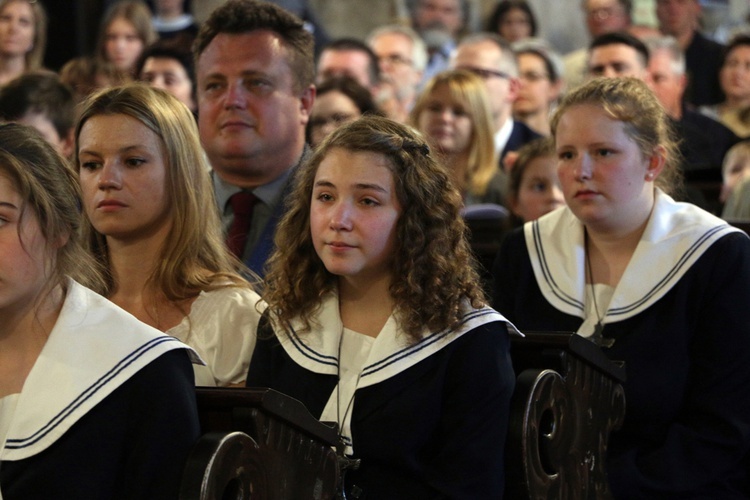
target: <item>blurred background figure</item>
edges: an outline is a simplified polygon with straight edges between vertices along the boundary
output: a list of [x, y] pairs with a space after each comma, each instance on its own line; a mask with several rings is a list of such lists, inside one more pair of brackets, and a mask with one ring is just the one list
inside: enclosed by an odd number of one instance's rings
[[537, 36], [537, 25], [536, 18], [530, 5], [524, 0], [501, 0], [488, 19], [486, 31], [496, 33], [510, 43], [513, 43], [526, 38]]
[[742, 139], [750, 136], [750, 34], [740, 34], [731, 40], [724, 50], [719, 75], [720, 85], [724, 95], [724, 101], [712, 106], [703, 106], [699, 108], [701, 112], [723, 123]]
[[112, 84], [122, 83], [133, 80], [135, 76], [135, 67], [138, 59], [145, 47], [156, 41], [157, 37], [151, 19], [151, 13], [147, 5], [142, 0], [119, 0], [107, 10], [102, 20], [95, 54], [99, 65], [112, 67], [115, 78]]
[[307, 126], [307, 140], [311, 147], [316, 147], [329, 134], [334, 130], [345, 123], [355, 120], [365, 114], [381, 114], [369, 91], [352, 78], [344, 76], [327, 79], [318, 85], [315, 99]]
[[679, 164], [686, 181], [688, 200], [693, 202], [716, 214], [720, 213], [719, 186], [721, 182], [722, 163], [727, 152], [739, 139], [731, 130], [718, 121], [698, 112], [684, 103], [683, 97], [687, 84], [684, 55], [676, 40], [668, 35], [644, 39], [650, 54], [648, 66], [650, 77], [648, 83], [667, 113], [670, 122], [677, 137], [681, 160]]
[[[388, 117], [402, 123], [406, 122], [409, 113], [414, 103], [427, 62], [427, 52], [425, 44], [419, 35], [413, 30], [405, 26], [393, 25], [387, 25], [376, 29], [367, 37], [367, 42], [377, 57], [380, 68], [381, 84], [378, 93], [378, 101], [381, 106], [387, 101], [392, 104], [384, 110]], [[391, 95], [385, 95], [390, 89]]]
[[512, 46], [517, 58], [520, 84], [517, 97], [513, 103], [513, 115], [515, 120], [524, 123], [536, 132], [544, 136], [550, 136], [549, 118], [554, 106], [564, 89], [563, 72], [563, 65], [560, 57], [543, 39], [529, 38], [516, 43]]
[[195, 114], [197, 110], [194, 62], [191, 52], [183, 50], [182, 46], [170, 40], [164, 41], [160, 40], [146, 48], [142, 53], [136, 65], [136, 71], [137, 79], [157, 88], [161, 88], [169, 92], [180, 100]]
[[686, 72], [688, 76], [688, 86], [685, 92], [685, 101], [695, 106], [710, 105], [723, 101], [722, 89], [719, 83], [719, 72], [722, 59], [723, 46], [703, 35], [700, 31], [702, 9], [700, 0], [656, 0], [655, 12], [661, 33], [675, 38], [685, 55]]
[[170, 40], [175, 44], [183, 48], [183, 50], [189, 51], [193, 41], [198, 31], [198, 25], [190, 12], [188, 0], [153, 0], [153, 7], [154, 13], [152, 21], [155, 30], [160, 40]]
[[721, 200], [725, 201], [738, 184], [746, 178], [750, 178], [750, 141], [742, 141], [732, 147], [726, 154], [722, 168], [723, 186]]
[[361, 85], [369, 90], [374, 97], [377, 93], [377, 89], [380, 79], [380, 70], [377, 56], [367, 44], [360, 40], [351, 38], [333, 40], [323, 48], [317, 61], [316, 82], [320, 83], [324, 80], [334, 77], [348, 76], [358, 81]]
[[609, 32], [595, 37], [589, 46], [587, 66], [587, 78], [604, 77], [610, 78], [619, 77], [634, 77], [644, 81], [649, 80], [648, 63], [649, 55], [647, 47], [641, 40], [626, 32]]
[[518, 150], [518, 156], [509, 174], [508, 205], [513, 213], [522, 223], [532, 221], [566, 204], [557, 173], [557, 160], [554, 142], [551, 138], [545, 137], [529, 142]]
[[505, 174], [499, 169], [493, 142], [493, 129], [489, 103], [484, 84], [479, 77], [466, 70], [451, 70], [439, 74], [429, 81], [418, 98], [410, 117], [410, 124], [422, 132], [450, 172], [456, 186], [463, 196], [465, 206], [490, 203], [504, 206]]
[[56, 73], [41, 70], [24, 74], [12, 80], [0, 88], [0, 119], [11, 121], [34, 127], [65, 159], [71, 160], [74, 146], [75, 100], [72, 90], [62, 82]]
[[[581, 4], [587, 28], [592, 40], [598, 36], [607, 33], [626, 30], [632, 25], [632, 0], [583, 0]], [[564, 56], [565, 74], [565, 81], [569, 88], [576, 87], [583, 82], [587, 74], [588, 48], [585, 47], [574, 51]]]
[[478, 33], [464, 38], [456, 49], [452, 62], [454, 68], [467, 70], [480, 77], [484, 84], [490, 100], [490, 110], [493, 123], [493, 137], [496, 157], [501, 168], [507, 168], [506, 157], [511, 162], [516, 150], [524, 144], [541, 136], [524, 123], [514, 120], [512, 116], [512, 106], [517, 97], [520, 84], [518, 77], [518, 67], [515, 55], [510, 45], [498, 35], [490, 33]]
[[424, 83], [436, 74], [448, 68], [451, 55], [457, 44], [460, 37], [465, 33], [468, 16], [468, 0], [413, 0], [411, 10], [412, 26], [422, 38], [426, 45], [428, 53], [428, 63], [422, 78]]
[[47, 16], [40, 1], [32, 2], [26, 0], [0, 0], [0, 86], [28, 71], [32, 71], [42, 67], [46, 45], [47, 29]]

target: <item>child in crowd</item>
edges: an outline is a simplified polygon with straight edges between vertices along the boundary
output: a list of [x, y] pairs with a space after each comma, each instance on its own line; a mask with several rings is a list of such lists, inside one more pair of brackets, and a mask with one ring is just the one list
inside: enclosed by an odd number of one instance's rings
[[545, 214], [565, 204], [557, 173], [557, 161], [554, 148], [554, 141], [549, 138], [540, 138], [532, 141], [521, 147], [509, 175], [509, 186], [508, 193], [510, 209], [523, 222], [533, 221]]

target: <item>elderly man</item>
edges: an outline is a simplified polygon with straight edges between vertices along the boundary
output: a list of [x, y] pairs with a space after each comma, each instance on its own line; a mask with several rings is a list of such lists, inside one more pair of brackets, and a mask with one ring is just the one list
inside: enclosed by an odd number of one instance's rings
[[719, 78], [720, 65], [723, 59], [723, 46], [703, 36], [698, 30], [701, 13], [701, 6], [698, 0], [656, 0], [656, 14], [659, 24], [659, 28], [662, 33], [674, 37], [685, 55], [686, 72], [688, 77], [688, 86], [685, 92], [685, 101], [695, 106], [714, 104], [723, 101], [723, 94], [720, 87]]
[[387, 25], [376, 29], [368, 36], [367, 43], [377, 56], [381, 73], [381, 85], [383, 89], [389, 88], [391, 92], [391, 106], [384, 110], [389, 117], [400, 122], [405, 122], [415, 100], [417, 93], [427, 61], [427, 52], [425, 44], [419, 35], [413, 30], [407, 27], [398, 25]]
[[486, 33], [480, 33], [464, 38], [457, 48], [452, 63], [453, 68], [467, 70], [481, 77], [484, 81], [491, 102], [496, 151], [502, 166], [506, 155], [510, 152], [514, 152], [524, 144], [541, 136], [526, 125], [512, 119], [512, 106], [519, 88], [518, 69], [515, 55], [508, 43], [497, 35]]
[[229, 248], [254, 271], [262, 275], [265, 262], [273, 247], [273, 235], [283, 207], [283, 197], [291, 172], [301, 160], [305, 151], [305, 128], [315, 96], [314, 78], [313, 39], [301, 20], [274, 4], [253, 0], [229, 0], [213, 12], [201, 28], [194, 45], [197, 64], [199, 127], [201, 139], [212, 166], [217, 201], [227, 230]]
[[425, 42], [429, 56], [428, 63], [423, 76], [423, 82], [448, 67], [451, 54], [454, 49], [459, 38], [465, 28], [468, 16], [468, 0], [412, 0], [412, 7], [411, 11], [413, 28], [418, 32]]
[[[679, 144], [685, 178], [689, 185], [694, 182], [721, 182], [721, 170], [723, 158], [729, 148], [739, 140], [732, 131], [719, 122], [688, 108], [683, 102], [683, 95], [687, 85], [684, 55], [676, 39], [672, 37], [659, 37], [646, 39], [650, 54], [648, 69], [650, 73], [650, 86], [672, 120], [673, 127], [678, 136], [682, 139]], [[718, 208], [709, 205], [710, 210]]]

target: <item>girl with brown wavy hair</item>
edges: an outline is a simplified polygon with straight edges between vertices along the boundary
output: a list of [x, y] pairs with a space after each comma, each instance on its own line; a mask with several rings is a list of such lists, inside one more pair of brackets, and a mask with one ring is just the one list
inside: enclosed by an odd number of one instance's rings
[[339, 128], [327, 137], [296, 176], [287, 212], [279, 227], [265, 287], [270, 313], [262, 319], [247, 385], [271, 387], [301, 400], [316, 417], [338, 423], [347, 454], [362, 461], [358, 470], [347, 473], [346, 493], [359, 489], [374, 497], [500, 497], [503, 489], [503, 445], [514, 378], [508, 354], [508, 331], [515, 329], [486, 304], [473, 264], [460, 211], [462, 201], [445, 168], [437, 162], [423, 138], [409, 128], [383, 117], [367, 116]]

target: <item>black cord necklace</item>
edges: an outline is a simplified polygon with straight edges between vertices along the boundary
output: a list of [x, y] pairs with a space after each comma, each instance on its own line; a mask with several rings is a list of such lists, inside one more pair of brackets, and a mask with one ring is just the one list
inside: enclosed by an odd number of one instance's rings
[[589, 240], [587, 231], [584, 226], [584, 237], [586, 268], [592, 300], [597, 321], [592, 335], [592, 339], [595, 343], [604, 347], [611, 347], [614, 343], [614, 339], [605, 339], [603, 336], [603, 332], [604, 326], [603, 322], [606, 317], [607, 311], [604, 311], [603, 316], [600, 316], [595, 294], [593, 275], [590, 259], [589, 244]]

